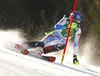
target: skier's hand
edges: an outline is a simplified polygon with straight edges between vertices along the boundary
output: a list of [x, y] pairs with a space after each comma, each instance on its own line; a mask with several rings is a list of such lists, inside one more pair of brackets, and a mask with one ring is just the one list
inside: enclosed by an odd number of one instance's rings
[[66, 26], [66, 29], [69, 29], [68, 24], [63, 25]]
[[77, 58], [77, 55], [74, 55], [73, 57], [73, 61], [74, 65], [76, 65], [80, 64]]

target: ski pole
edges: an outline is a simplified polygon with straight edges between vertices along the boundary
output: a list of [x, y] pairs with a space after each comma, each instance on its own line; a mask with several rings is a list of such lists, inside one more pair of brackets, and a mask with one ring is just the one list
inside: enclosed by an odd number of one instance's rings
[[63, 53], [61, 63], [62, 65], [65, 55], [67, 45], [70, 32], [72, 23], [73, 21], [74, 15], [76, 8], [78, 0], [76, 0], [75, 3], [73, 11], [73, 15], [71, 17], [70, 27], [69, 28], [67, 37], [66, 42]]

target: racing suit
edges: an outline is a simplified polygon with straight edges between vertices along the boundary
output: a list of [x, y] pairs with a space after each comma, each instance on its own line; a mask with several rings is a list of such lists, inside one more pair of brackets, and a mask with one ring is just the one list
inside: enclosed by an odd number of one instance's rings
[[[48, 34], [40, 41], [26, 42], [23, 43], [20, 47], [20, 49], [24, 49], [22, 48], [26, 49], [36, 47], [42, 47], [43, 48], [43, 52], [44, 54], [52, 52], [60, 51], [60, 50], [64, 49], [64, 48], [66, 41], [67, 36], [70, 24], [70, 19], [68, 18], [63, 17], [55, 26], [55, 28], [56, 30]], [[74, 46], [72, 47], [74, 47], [73, 51], [74, 55], [77, 55], [78, 51], [79, 39], [81, 34], [81, 30], [80, 25], [75, 23], [76, 22], [73, 22], [71, 28], [70, 32], [69, 39], [73, 37], [74, 35]], [[27, 43], [28, 47], [25, 46]]]
[[[52, 45], [50, 46], [44, 47], [43, 51], [45, 52], [43, 53], [46, 53], [58, 51], [64, 49], [64, 48], [66, 41], [67, 36], [69, 27], [70, 25], [70, 19], [68, 18], [63, 17], [55, 26], [55, 28], [56, 30], [52, 32], [47, 35], [41, 40], [44, 44], [44, 46], [50, 44], [48, 45]], [[80, 25], [79, 25], [74, 22], [73, 21], [70, 32], [69, 39], [73, 37], [74, 35], [74, 44], [73, 49], [74, 55], [77, 55], [78, 51], [79, 39], [81, 34], [81, 30]]]

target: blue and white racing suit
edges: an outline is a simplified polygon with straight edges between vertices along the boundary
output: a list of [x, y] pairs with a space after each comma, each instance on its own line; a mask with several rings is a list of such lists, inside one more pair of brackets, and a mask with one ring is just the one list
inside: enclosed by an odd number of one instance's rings
[[[45, 46], [49, 46], [49, 47], [52, 51], [49, 50], [49, 52], [53, 52], [57, 50], [61, 50], [64, 49], [64, 46], [62, 47], [61, 45], [65, 45], [66, 41], [66, 39], [68, 32], [70, 21], [70, 19], [68, 18], [63, 17], [55, 26], [56, 31], [52, 32], [48, 34], [41, 40], [44, 44]], [[77, 55], [78, 51], [79, 39], [81, 34], [81, 30], [80, 25], [79, 25], [74, 22], [72, 23], [74, 23], [72, 27], [71, 26], [71, 30], [70, 34], [69, 39], [74, 36], [74, 46], [73, 47], [74, 55]], [[48, 52], [46, 48], [43, 49], [47, 51], [45, 52]], [[60, 47], [62, 48], [59, 48]]]

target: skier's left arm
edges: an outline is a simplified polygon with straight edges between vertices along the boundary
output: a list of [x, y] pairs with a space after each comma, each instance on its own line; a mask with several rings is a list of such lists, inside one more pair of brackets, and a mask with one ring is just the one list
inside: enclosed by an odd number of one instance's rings
[[76, 33], [75, 32], [74, 43], [74, 50], [73, 48], [74, 52], [74, 55], [77, 55], [78, 51], [79, 40], [80, 38], [81, 33], [81, 29], [80, 27]]

